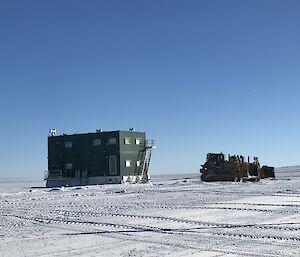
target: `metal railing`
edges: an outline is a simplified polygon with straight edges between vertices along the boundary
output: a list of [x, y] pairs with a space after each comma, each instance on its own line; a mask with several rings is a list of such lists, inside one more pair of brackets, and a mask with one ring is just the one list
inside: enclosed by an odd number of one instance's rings
[[151, 139], [147, 139], [149, 140], [145, 140], [145, 148], [154, 148], [155, 146], [155, 140]]

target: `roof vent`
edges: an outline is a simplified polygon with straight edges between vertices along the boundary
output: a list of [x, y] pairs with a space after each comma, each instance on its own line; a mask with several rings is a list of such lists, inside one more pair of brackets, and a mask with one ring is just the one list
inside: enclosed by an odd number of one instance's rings
[[55, 136], [56, 134], [56, 129], [49, 129], [49, 136]]

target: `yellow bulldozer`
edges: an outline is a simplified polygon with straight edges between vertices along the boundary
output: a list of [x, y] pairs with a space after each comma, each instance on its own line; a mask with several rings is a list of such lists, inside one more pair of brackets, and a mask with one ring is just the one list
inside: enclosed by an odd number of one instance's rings
[[228, 155], [228, 158], [226, 160], [223, 153], [208, 153], [207, 155], [206, 162], [202, 166], [200, 170], [201, 176], [201, 180], [206, 182], [217, 181], [244, 181], [242, 182], [251, 181], [256, 182], [263, 178], [275, 178], [274, 167], [266, 166], [261, 167], [259, 162], [258, 157], [254, 157], [252, 162], [250, 162], [250, 159], [245, 160], [244, 156], [240, 155]]

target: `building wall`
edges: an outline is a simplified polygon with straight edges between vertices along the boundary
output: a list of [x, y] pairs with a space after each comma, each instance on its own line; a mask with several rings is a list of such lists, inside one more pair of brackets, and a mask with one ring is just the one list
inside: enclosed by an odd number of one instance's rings
[[[64, 176], [68, 177], [83, 176], [84, 172], [88, 172], [88, 177], [105, 176], [111, 175], [116, 176], [120, 176], [120, 158], [119, 131], [113, 131], [111, 132], [106, 132], [81, 134], [54, 136], [48, 138], [48, 170], [62, 170]], [[112, 161], [116, 162], [113, 174], [110, 174], [111, 170], [108, 163], [113, 163]], [[109, 141], [114, 138], [115, 142]]]
[[63, 177], [70, 177], [82, 179], [96, 177], [105, 177], [109, 176], [116, 177], [140, 175], [142, 168], [145, 152], [145, 132], [123, 131], [112, 131], [110, 132], [105, 132], [81, 134], [54, 136], [50, 136], [48, 139], [48, 169], [51, 173], [52, 170], [61, 170]]
[[[143, 132], [121, 131], [120, 134], [120, 171], [122, 176], [136, 175], [140, 175], [141, 167], [143, 160], [143, 159], [145, 152], [145, 133]], [[137, 161], [139, 161], [140, 165], [141, 166], [137, 166]], [[130, 161], [130, 166], [128, 166], [128, 165]], [[138, 138], [139, 142], [136, 141]]]

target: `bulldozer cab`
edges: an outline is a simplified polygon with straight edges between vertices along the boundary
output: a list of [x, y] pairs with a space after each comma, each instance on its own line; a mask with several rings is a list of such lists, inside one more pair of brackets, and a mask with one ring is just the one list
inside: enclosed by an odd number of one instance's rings
[[224, 163], [225, 159], [224, 158], [224, 154], [222, 153], [208, 153], [207, 156], [206, 160], [207, 162], [211, 161], [216, 163], [216, 165], [220, 165]]

